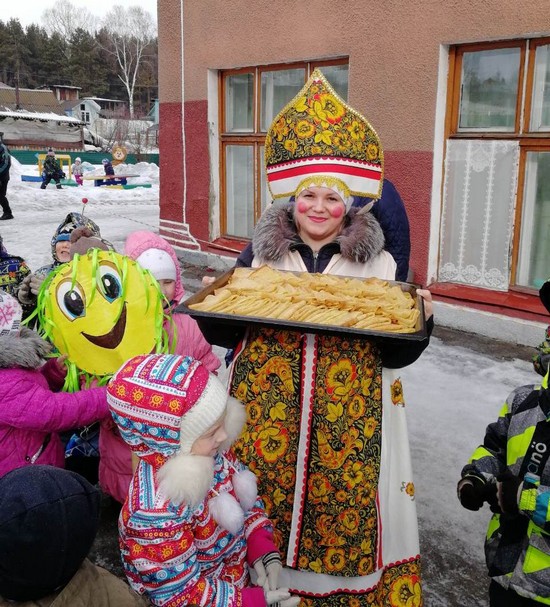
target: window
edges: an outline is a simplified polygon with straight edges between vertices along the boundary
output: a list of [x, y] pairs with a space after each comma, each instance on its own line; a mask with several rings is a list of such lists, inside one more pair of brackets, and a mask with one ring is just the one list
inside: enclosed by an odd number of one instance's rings
[[271, 201], [264, 172], [264, 147], [266, 132], [276, 116], [299, 92], [315, 68], [320, 68], [337, 93], [347, 100], [348, 80], [348, 59], [337, 59], [328, 61], [266, 66], [227, 71], [221, 73], [220, 101], [221, 189], [221, 235], [239, 238], [251, 238], [255, 224], [265, 208]]
[[548, 260], [550, 253], [550, 192], [550, 38], [456, 46], [450, 49], [450, 59], [442, 215], [438, 280], [507, 291], [512, 289], [534, 293], [548, 277]]

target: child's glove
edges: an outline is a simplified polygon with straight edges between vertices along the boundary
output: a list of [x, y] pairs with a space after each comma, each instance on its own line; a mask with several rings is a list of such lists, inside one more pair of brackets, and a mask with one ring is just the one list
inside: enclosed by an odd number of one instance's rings
[[276, 590], [272, 590], [265, 592], [265, 597], [267, 605], [273, 607], [297, 607], [300, 602], [300, 597], [292, 597], [288, 591], [288, 589], [278, 589]]
[[41, 286], [45, 279], [45, 276], [32, 273], [30, 276], [30, 288], [32, 295], [37, 296], [40, 290]]
[[32, 295], [31, 290], [31, 284], [32, 274], [27, 274], [22, 281], [19, 286], [17, 293], [18, 300], [25, 305], [35, 305], [36, 297]]
[[502, 512], [505, 513], [515, 515], [519, 513], [519, 497], [520, 487], [523, 483], [523, 480], [513, 474], [509, 470], [497, 477], [497, 489], [498, 503]]
[[278, 579], [282, 566], [280, 555], [276, 552], [269, 552], [257, 560], [255, 562], [253, 566], [257, 576], [256, 585], [263, 587], [265, 591], [274, 590], [278, 587]]
[[498, 505], [496, 493], [496, 484], [488, 482], [482, 477], [472, 474], [468, 474], [460, 480], [457, 486], [457, 495], [463, 507], [469, 510], [476, 511], [480, 509], [486, 501], [493, 507]]

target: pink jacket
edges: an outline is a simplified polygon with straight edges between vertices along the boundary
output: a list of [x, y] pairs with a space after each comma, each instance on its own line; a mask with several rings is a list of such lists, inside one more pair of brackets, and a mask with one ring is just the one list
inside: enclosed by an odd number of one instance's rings
[[75, 393], [53, 392], [62, 388], [63, 378], [57, 369], [55, 361], [51, 360], [39, 369], [27, 368], [0, 368], [0, 462], [0, 476], [16, 468], [35, 463], [64, 467], [64, 450], [58, 432], [90, 424], [109, 415], [106, 397], [106, 388], [94, 388]]
[[[99, 442], [100, 455], [99, 480], [102, 490], [121, 503], [125, 501], [132, 476], [131, 455], [128, 447], [120, 437], [114, 423], [110, 418], [102, 423]], [[169, 337], [170, 351], [176, 354], [191, 356], [202, 362], [210, 371], [216, 372], [220, 365], [220, 359], [212, 352], [212, 347], [204, 338], [196, 322], [185, 313], [172, 313], [171, 320], [163, 323]], [[179, 261], [173, 248], [163, 238], [152, 232], [146, 231], [138, 231], [128, 235], [123, 253], [134, 260], [146, 250], [152, 248], [164, 250], [170, 255], [179, 270]], [[180, 274], [177, 271], [175, 295], [172, 309], [179, 304], [185, 294]]]

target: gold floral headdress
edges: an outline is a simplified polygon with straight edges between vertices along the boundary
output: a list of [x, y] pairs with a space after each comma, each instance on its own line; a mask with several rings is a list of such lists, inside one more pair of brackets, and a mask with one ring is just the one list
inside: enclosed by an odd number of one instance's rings
[[265, 147], [266, 172], [269, 188], [274, 199], [295, 195], [303, 188], [314, 184], [337, 188], [348, 196], [353, 195], [374, 198], [380, 198], [383, 175], [383, 153], [378, 135], [366, 119], [350, 107], [336, 93], [320, 71], [316, 69], [300, 92], [277, 116], [267, 132]]

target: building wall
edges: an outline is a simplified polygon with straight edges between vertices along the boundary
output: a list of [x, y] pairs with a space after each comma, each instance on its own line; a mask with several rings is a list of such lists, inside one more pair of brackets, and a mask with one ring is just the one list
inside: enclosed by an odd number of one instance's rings
[[[411, 265], [417, 282], [426, 282], [430, 262], [436, 261], [438, 224], [432, 219], [439, 216], [444, 111], [438, 115], [436, 109], [444, 106], [447, 73], [441, 67], [442, 48], [450, 44], [520, 37], [550, 32], [547, 0], [531, 0], [528, 8], [515, 0], [465, 0], [450, 2], [435, 0], [370, 2], [355, 0], [301, 2], [297, 0], [232, 0], [228, 2], [221, 0], [159, 0], [160, 108], [160, 146], [162, 150], [161, 179], [161, 220], [188, 223], [191, 233], [201, 241], [209, 241], [209, 227], [211, 187], [208, 113], [208, 71], [257, 65], [349, 56], [349, 103], [366, 116], [379, 134], [385, 151], [386, 175], [395, 183], [405, 202], [411, 223], [412, 245]], [[185, 32], [185, 71], [181, 70], [181, 27]]]

